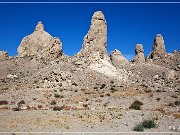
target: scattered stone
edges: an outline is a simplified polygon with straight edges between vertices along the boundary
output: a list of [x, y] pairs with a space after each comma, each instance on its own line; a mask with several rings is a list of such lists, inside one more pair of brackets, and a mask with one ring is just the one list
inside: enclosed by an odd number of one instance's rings
[[13, 79], [18, 77], [16, 75], [8, 74], [7, 77], [9, 79]]

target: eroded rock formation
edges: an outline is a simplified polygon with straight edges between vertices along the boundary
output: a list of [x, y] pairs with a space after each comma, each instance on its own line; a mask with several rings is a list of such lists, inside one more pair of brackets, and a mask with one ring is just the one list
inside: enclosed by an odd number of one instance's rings
[[35, 28], [34, 32], [31, 34], [23, 38], [23, 39], [21, 42], [21, 43], [18, 48], [18, 56], [20, 57], [31, 56], [35, 56], [38, 58], [45, 60], [52, 60], [57, 58], [62, 55], [62, 43], [59, 38], [56, 37], [54, 38], [48, 33], [44, 30], [44, 24], [43, 26], [42, 22], [38, 22], [37, 26]]
[[107, 50], [106, 52], [107, 44], [107, 26], [105, 18], [102, 12], [100, 11], [98, 11], [94, 13], [92, 17], [91, 22], [90, 28], [88, 32], [85, 36], [83, 42], [82, 48], [80, 52], [75, 56], [80, 57], [81, 57], [81, 60], [84, 61], [88, 62], [90, 61], [102, 59], [108, 59]]
[[154, 40], [154, 43], [152, 48], [152, 52], [148, 55], [146, 59], [147, 61], [151, 59], [154, 60], [160, 59], [164, 58], [166, 53], [165, 48], [164, 40], [161, 34], [157, 34]]
[[111, 52], [110, 57], [110, 59], [113, 65], [116, 66], [128, 64], [129, 62], [121, 53], [119, 50], [115, 49], [115, 50]]
[[135, 50], [135, 56], [133, 60], [130, 62], [137, 63], [144, 63], [145, 62], [144, 53], [143, 45], [141, 44], [137, 44]]

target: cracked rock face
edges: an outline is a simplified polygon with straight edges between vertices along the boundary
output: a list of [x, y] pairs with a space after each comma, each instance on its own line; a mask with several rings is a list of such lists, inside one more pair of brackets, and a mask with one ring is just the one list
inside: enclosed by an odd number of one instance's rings
[[6, 51], [0, 51], [0, 60], [3, 59], [8, 59], [9, 55], [8, 57], [8, 52]]
[[129, 63], [129, 61], [123, 56], [119, 50], [115, 49], [115, 50], [111, 52], [110, 57], [110, 59], [112, 63], [115, 67], [119, 65], [124, 65]]
[[48, 33], [44, 30], [44, 25], [41, 23], [43, 22], [38, 22], [37, 26], [35, 28], [34, 32], [31, 34], [23, 38], [23, 39], [21, 42], [21, 43], [18, 48], [18, 56], [20, 57], [31, 56], [35, 56], [38, 58], [45, 60], [52, 60], [57, 58], [61, 56], [62, 54], [62, 44], [59, 38], [56, 37], [54, 38]]
[[152, 52], [147, 56], [147, 60], [150, 59], [154, 60], [164, 58], [166, 54], [164, 40], [161, 34], [157, 34], [154, 40], [154, 43], [152, 48]]
[[107, 50], [106, 52], [107, 44], [107, 26], [105, 18], [102, 12], [100, 11], [98, 11], [94, 13], [92, 17], [91, 22], [90, 28], [88, 32], [85, 36], [83, 42], [82, 48], [80, 52], [77, 55], [77, 56], [82, 58], [83, 61], [90, 61], [102, 59], [108, 59]]
[[141, 44], [137, 44], [135, 50], [135, 56], [133, 60], [131, 61], [134, 63], [144, 63], [145, 62], [144, 53], [143, 45]]

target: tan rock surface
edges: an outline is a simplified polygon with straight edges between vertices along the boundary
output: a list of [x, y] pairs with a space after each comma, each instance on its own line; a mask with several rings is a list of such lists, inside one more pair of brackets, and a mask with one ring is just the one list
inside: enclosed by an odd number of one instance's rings
[[44, 30], [44, 24], [43, 26], [42, 22], [39, 22], [36, 27], [33, 33], [23, 38], [23, 41], [22, 39], [21, 43], [18, 48], [18, 55], [19, 57], [32, 56], [36, 56], [38, 58], [45, 60], [52, 60], [61, 56], [62, 54], [62, 44], [59, 38], [53, 38], [50, 34], [45, 31]]
[[144, 52], [143, 45], [141, 44], [137, 44], [136, 47], [135, 52], [135, 56], [133, 60], [131, 61], [134, 63], [145, 63]]
[[150, 59], [154, 60], [161, 59], [165, 57], [166, 53], [165, 47], [164, 40], [161, 34], [157, 34], [154, 40], [154, 43], [152, 48], [152, 52], [147, 56], [146, 60], [148, 61]]
[[8, 57], [8, 52], [6, 51], [0, 51], [0, 60], [3, 59], [8, 59], [9, 55]]
[[119, 50], [115, 49], [115, 50], [111, 52], [110, 57], [110, 59], [112, 63], [114, 66], [125, 65], [129, 63], [129, 62], [122, 54]]

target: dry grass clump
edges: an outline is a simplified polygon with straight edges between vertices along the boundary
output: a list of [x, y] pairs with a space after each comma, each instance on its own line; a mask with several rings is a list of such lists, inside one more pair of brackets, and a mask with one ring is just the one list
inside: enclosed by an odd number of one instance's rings
[[141, 110], [141, 105], [142, 105], [144, 104], [140, 101], [137, 100], [133, 102], [129, 108], [130, 109]]

